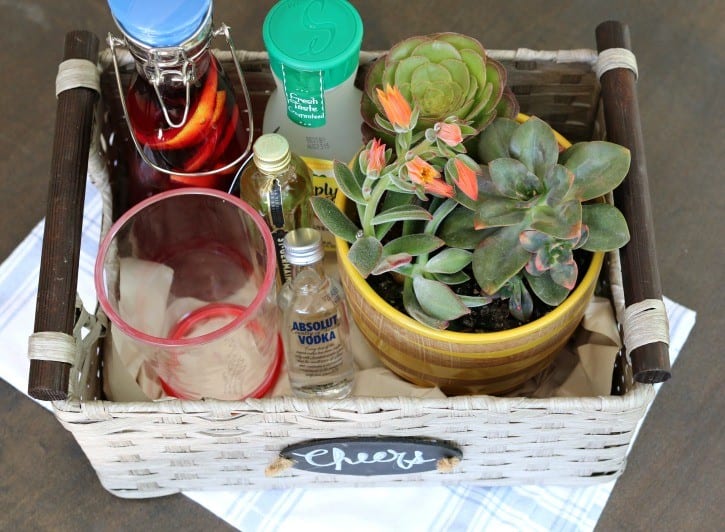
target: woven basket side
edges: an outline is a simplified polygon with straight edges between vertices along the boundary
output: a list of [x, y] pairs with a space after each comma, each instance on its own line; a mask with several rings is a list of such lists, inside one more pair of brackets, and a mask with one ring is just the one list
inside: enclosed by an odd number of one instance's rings
[[[470, 482], [483, 485], [522, 484], [526, 483], [589, 484], [612, 479], [623, 472], [629, 443], [653, 396], [652, 386], [637, 385], [626, 397], [548, 400], [514, 399], [479, 396], [417, 401], [405, 398], [377, 399], [359, 398], [336, 402], [281, 398], [234, 403], [219, 401], [140, 403], [119, 404], [106, 402], [66, 403], [56, 412], [59, 419], [75, 436], [107, 489], [124, 498], [157, 496], [188, 489], [223, 489], [231, 486], [261, 489], [299, 486], [360, 485], [386, 485], [417, 482], [436, 483]], [[421, 474], [355, 478], [306, 472], [290, 469], [271, 479], [262, 473], [276, 460], [282, 448], [309, 439], [354, 437], [359, 436], [436, 437], [450, 441], [464, 452], [460, 466], [448, 473], [429, 472]]]

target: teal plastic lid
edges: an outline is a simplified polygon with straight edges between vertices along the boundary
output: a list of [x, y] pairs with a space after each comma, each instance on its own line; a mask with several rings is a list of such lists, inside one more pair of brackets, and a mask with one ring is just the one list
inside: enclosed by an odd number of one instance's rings
[[205, 21], [211, 9], [211, 0], [108, 0], [109, 7], [117, 25], [126, 35], [143, 44], [153, 47], [166, 47], [177, 46], [192, 37]]
[[275, 75], [281, 79], [283, 75], [283, 68], [305, 72], [320, 72], [324, 90], [328, 90], [342, 83], [357, 69], [363, 34], [362, 20], [356, 9], [346, 0], [281, 0], [270, 10], [265, 19], [263, 27], [263, 39], [270, 58], [270, 64]]

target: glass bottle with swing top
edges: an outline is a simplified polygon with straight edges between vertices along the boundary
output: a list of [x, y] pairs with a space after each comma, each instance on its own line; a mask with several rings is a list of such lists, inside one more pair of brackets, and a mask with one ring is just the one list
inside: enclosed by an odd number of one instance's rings
[[[122, 211], [157, 192], [185, 186], [199, 186], [228, 191], [236, 174], [251, 151], [252, 118], [249, 97], [228, 29], [224, 24], [217, 30], [212, 29], [212, 0], [168, 0], [157, 2], [126, 0], [108, 0], [112, 15], [122, 34], [121, 38], [108, 35], [123, 113], [137, 154], [127, 164], [123, 195], [126, 199]], [[210, 49], [211, 40], [216, 34], [226, 37], [241, 82], [243, 97], [239, 97], [223, 67]], [[134, 68], [127, 86], [122, 82], [120, 48], [128, 49]]]

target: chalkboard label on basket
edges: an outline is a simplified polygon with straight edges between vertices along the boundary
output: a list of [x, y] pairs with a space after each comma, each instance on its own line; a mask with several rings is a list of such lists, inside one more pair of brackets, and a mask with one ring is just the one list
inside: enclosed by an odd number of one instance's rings
[[462, 452], [447, 442], [433, 439], [384, 437], [360, 437], [358, 438], [345, 438], [312, 440], [287, 447], [280, 452], [281, 456], [294, 462], [293, 468], [320, 473], [361, 476], [409, 474], [437, 470], [440, 460], [461, 459]]

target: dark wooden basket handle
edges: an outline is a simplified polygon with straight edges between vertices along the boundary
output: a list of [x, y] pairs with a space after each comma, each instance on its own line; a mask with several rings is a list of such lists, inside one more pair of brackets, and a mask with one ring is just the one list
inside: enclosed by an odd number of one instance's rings
[[[614, 192], [615, 202], [627, 219], [631, 236], [630, 242], [620, 251], [621, 256], [625, 305], [631, 305], [649, 299], [663, 299], [656, 255], [655, 239], [642, 132], [639, 117], [639, 111], [634, 73], [626, 68], [615, 68], [604, 73], [600, 79], [607, 135], [608, 139], [628, 148], [631, 153], [631, 164], [629, 173], [624, 181]], [[653, 342], [632, 350], [630, 354], [634, 379], [639, 382], [656, 383], [665, 381], [671, 377], [668, 346], [665, 342]], [[617, 21], [608, 21], [600, 24], [596, 29], [596, 39], [599, 52], [613, 48], [631, 49], [629, 30], [627, 26]]]
[[[63, 91], [58, 95], [54, 141], [52, 155], [49, 187], [35, 319], [34, 332], [58, 332], [72, 335], [75, 317], [75, 307], [86, 176], [95, 109], [99, 94], [92, 89], [80, 87]], [[31, 359], [28, 388], [29, 395], [40, 400], [61, 400], [67, 397], [70, 365], [63, 362]], [[99, 41], [95, 35], [86, 31], [74, 31], [66, 34], [64, 59], [85, 59], [97, 63]]]

